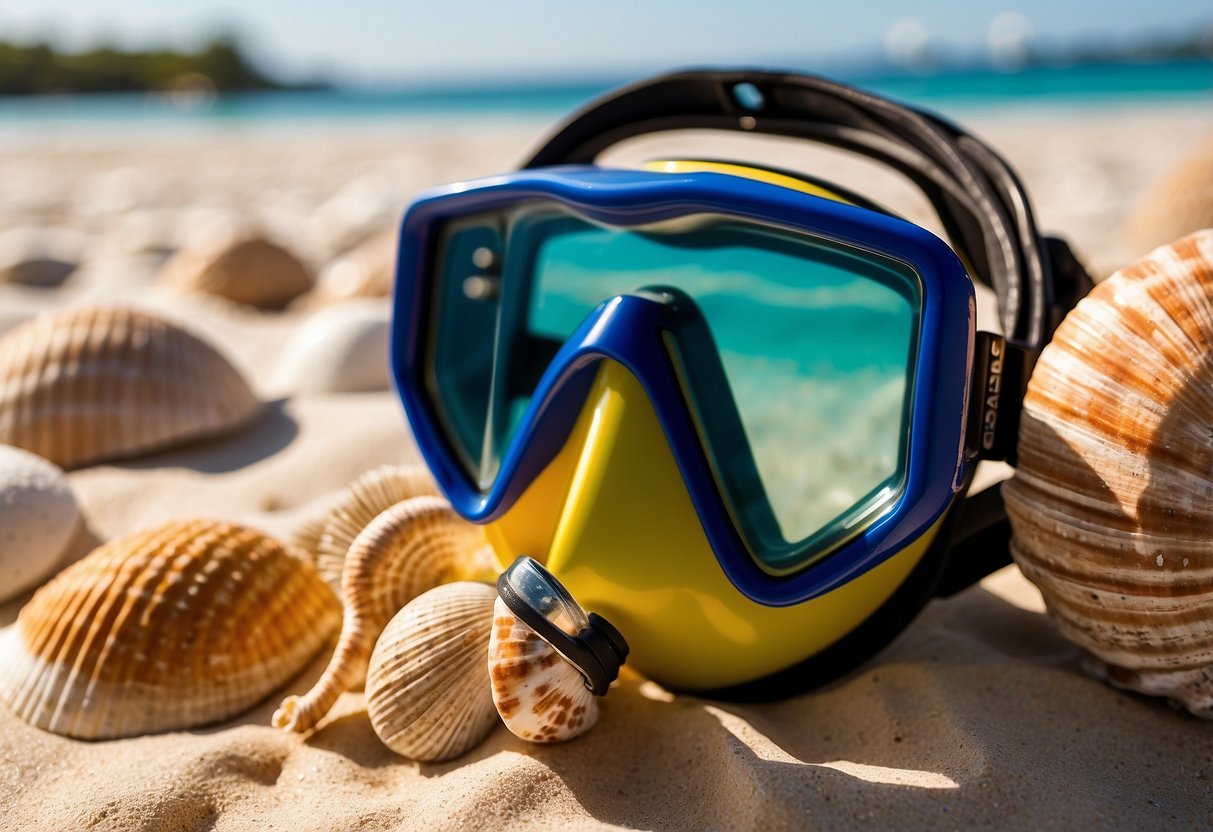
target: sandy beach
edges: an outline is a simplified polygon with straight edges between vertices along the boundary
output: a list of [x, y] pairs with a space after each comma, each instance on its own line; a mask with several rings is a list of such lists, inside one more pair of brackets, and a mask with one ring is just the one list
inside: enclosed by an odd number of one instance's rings
[[[0, 706], [0, 829], [269, 830], [975, 828], [1209, 828], [1213, 823], [1213, 725], [1151, 699], [1118, 691], [1080, 673], [1081, 655], [1048, 621], [1038, 592], [1011, 566], [950, 600], [934, 602], [893, 645], [847, 678], [819, 691], [764, 705], [733, 705], [671, 694], [627, 671], [604, 703], [600, 724], [584, 737], [557, 747], [528, 746], [500, 726], [472, 753], [445, 764], [419, 764], [394, 755], [373, 734], [361, 693], [347, 693], [313, 736], [301, 737], [269, 727], [282, 695], [306, 691], [324, 668], [327, 652], [257, 708], [220, 727], [90, 743], [39, 731]], [[301, 304], [273, 313], [173, 290], [156, 277], [167, 256], [217, 225], [257, 225], [319, 275], [349, 249], [392, 227], [409, 198], [421, 188], [510, 169], [540, 140], [547, 127], [537, 122], [487, 128], [217, 132], [200, 135], [0, 135], [0, 232], [40, 229], [81, 265], [59, 289], [0, 284], [0, 334], [39, 313], [95, 303], [148, 308], [206, 338], [241, 370], [268, 407], [261, 418], [233, 434], [130, 460], [73, 470], [68, 477], [86, 520], [63, 565], [116, 537], [173, 518], [212, 517], [241, 521], [285, 538], [362, 472], [419, 458], [394, 392], [302, 392], [290, 381], [291, 339], [314, 313]], [[1213, 107], [1198, 105], [988, 111], [954, 114], [1012, 161], [1033, 197], [1041, 229], [1066, 235], [1092, 271], [1103, 277], [1144, 252], [1125, 229], [1145, 193], [1213, 133]], [[908, 185], [869, 165], [788, 142], [698, 135], [631, 142], [606, 159], [623, 165], [656, 156], [751, 157], [775, 166], [822, 173], [934, 229], [938, 226]], [[32, 590], [0, 605], [0, 627], [10, 627]], [[994, 320], [988, 303], [978, 311], [982, 326]], [[384, 320], [388, 301], [367, 302]]]

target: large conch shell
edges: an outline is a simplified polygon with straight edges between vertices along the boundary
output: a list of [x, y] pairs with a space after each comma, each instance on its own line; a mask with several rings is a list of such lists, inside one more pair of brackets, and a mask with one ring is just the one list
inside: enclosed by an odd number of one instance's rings
[[0, 637], [0, 699], [31, 725], [60, 734], [87, 739], [105, 739], [196, 727], [227, 719], [251, 707], [298, 673], [329, 637], [340, 621], [339, 605], [309, 563], [292, 555], [285, 546], [256, 530], [224, 522], [195, 520], [172, 522], [104, 544], [41, 588], [19, 614], [17, 622]]
[[374, 646], [367, 675], [367, 710], [373, 728], [384, 744], [399, 754], [420, 761], [443, 761], [459, 756], [480, 743], [498, 721], [491, 693], [486, 659], [497, 594], [493, 587], [484, 583], [458, 582], [431, 589], [406, 605], [391, 620]]
[[80, 308], [33, 319], [0, 336], [0, 442], [24, 448], [66, 468], [137, 455], [187, 441], [228, 432], [252, 418], [261, 406], [238, 371], [207, 342], [149, 313], [130, 309]]
[[287, 697], [272, 718], [275, 727], [302, 732], [314, 727], [331, 708], [340, 694], [363, 683], [373, 645], [393, 615], [416, 596], [441, 584], [464, 580], [493, 579], [498, 571], [496, 557], [484, 538], [483, 529], [460, 518], [445, 500], [425, 495], [392, 505], [360, 532], [350, 547], [342, 579], [342, 596], [345, 608], [341, 632], [335, 652], [321, 679], [306, 695]]
[[381, 513], [397, 503], [420, 496], [438, 496], [437, 487], [425, 469], [415, 465], [386, 465], [363, 474], [348, 487], [322, 518], [305, 523], [295, 533], [293, 542], [312, 556], [321, 575], [340, 597], [342, 593], [342, 577], [348, 552], [355, 538]]
[[1040, 588], [1049, 610], [1064, 634], [1103, 662], [1091, 668], [1118, 686], [1173, 699], [1200, 716], [1213, 717], [1213, 233], [1210, 229], [1161, 248], [1097, 286], [1065, 319], [1035, 367], [1024, 404], [1016, 476], [1002, 489], [1014, 531], [1012, 552], [1023, 573]]

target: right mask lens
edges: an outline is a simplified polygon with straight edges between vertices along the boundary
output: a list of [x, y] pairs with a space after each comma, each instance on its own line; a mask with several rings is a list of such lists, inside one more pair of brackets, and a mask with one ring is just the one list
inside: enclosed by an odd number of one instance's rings
[[530, 203], [502, 213], [450, 222], [440, 237], [429, 363], [431, 388], [448, 435], [483, 488], [492, 484], [500, 459], [552, 354], [604, 299], [641, 291], [668, 295], [671, 313], [667, 340], [721, 492], [750, 549], [765, 568], [777, 572], [804, 567], [806, 551], [825, 552], [865, 528], [894, 504], [904, 485], [908, 443], [907, 428], [921, 305], [921, 281], [905, 263], [799, 233], [715, 215], [694, 215], [652, 225], [622, 228], [598, 224], [553, 203]]

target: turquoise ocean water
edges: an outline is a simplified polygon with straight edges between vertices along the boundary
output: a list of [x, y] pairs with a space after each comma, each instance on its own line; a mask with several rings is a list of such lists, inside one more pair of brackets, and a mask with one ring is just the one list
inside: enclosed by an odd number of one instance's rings
[[[273, 92], [221, 96], [208, 101], [177, 102], [163, 95], [117, 94], [0, 99], [0, 132], [71, 132], [79, 128], [156, 129], [313, 127], [328, 128], [371, 126], [431, 126], [436, 122], [473, 124], [479, 120], [550, 120], [567, 114], [605, 91], [636, 78], [622, 77], [574, 83], [435, 87], [411, 90], [344, 90]], [[1165, 63], [1040, 67], [1014, 72], [979, 69], [930, 75], [830, 73], [835, 78], [907, 101], [948, 110], [1018, 106], [1062, 107], [1174, 102], [1213, 105], [1213, 60], [1190, 60]]]

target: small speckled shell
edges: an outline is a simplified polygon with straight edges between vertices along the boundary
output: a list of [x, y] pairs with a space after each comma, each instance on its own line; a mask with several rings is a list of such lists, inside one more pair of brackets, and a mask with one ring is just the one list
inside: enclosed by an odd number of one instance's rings
[[264, 309], [280, 309], [312, 287], [312, 280], [303, 264], [292, 254], [281, 247], [256, 235], [221, 233], [213, 236], [199, 245], [182, 250], [166, 264], [162, 278], [166, 283], [182, 290], [216, 295], [234, 302]]
[[79, 527], [81, 514], [62, 470], [31, 452], [0, 444], [0, 601], [5, 601], [38, 584], [56, 569]]
[[375, 733], [390, 748], [403, 756], [422, 761], [441, 761], [457, 757], [480, 743], [498, 721], [490, 690], [486, 658], [497, 591], [484, 583], [458, 582], [431, 589], [410, 602], [393, 617], [376, 643], [367, 674], [367, 709]]
[[356, 537], [381, 513], [397, 503], [419, 496], [439, 496], [437, 487], [425, 468], [414, 465], [398, 466], [393, 465], [381, 467], [365, 473], [352, 483], [318, 523], [313, 521], [303, 525], [294, 536], [295, 541], [312, 554], [320, 574], [334, 589], [339, 597], [342, 593], [342, 577], [348, 551]]
[[138, 455], [191, 440], [232, 431], [255, 415], [261, 406], [238, 371], [210, 345], [182, 329], [145, 312], [128, 309], [81, 308], [31, 320], [0, 336], [0, 443], [22, 447], [66, 468]]
[[351, 544], [342, 579], [342, 596], [345, 608], [340, 636], [329, 665], [314, 687], [304, 695], [287, 697], [271, 720], [275, 727], [302, 732], [312, 728], [326, 715], [340, 694], [363, 683], [372, 647], [388, 622], [404, 605], [429, 589], [453, 581], [494, 579], [498, 570], [495, 556], [486, 542], [481, 528], [460, 518], [444, 499], [424, 495], [395, 504], [375, 518]]
[[251, 707], [300, 671], [336, 628], [341, 613], [334, 597], [309, 564], [291, 555], [282, 544], [256, 530], [215, 520], [176, 521], [102, 545], [38, 590], [0, 641], [0, 699], [30, 724], [56, 733], [86, 739], [116, 738], [200, 726], [227, 719]]
[[595, 696], [587, 689], [582, 674], [533, 630], [513, 614], [499, 597], [495, 603], [488, 657], [488, 667], [494, 703], [501, 718], [512, 733], [524, 740], [541, 743], [559, 742], [576, 737], [592, 728], [597, 723], [599, 706]]
[[1213, 718], [1213, 231], [1204, 231], [1157, 250], [1097, 286], [1063, 322], [1033, 372], [1022, 416], [1017, 475], [1002, 489], [1014, 531], [1012, 552], [1023, 573], [1040, 588], [1049, 610], [1065, 635], [1101, 660], [1090, 668], [1120, 686], [1177, 700], [1194, 713]]

